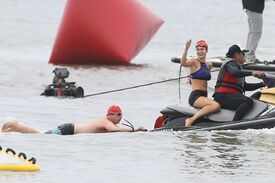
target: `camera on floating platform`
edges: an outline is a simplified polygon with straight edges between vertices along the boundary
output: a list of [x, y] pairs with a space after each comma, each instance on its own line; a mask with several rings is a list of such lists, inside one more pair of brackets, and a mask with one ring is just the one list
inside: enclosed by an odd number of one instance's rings
[[53, 71], [54, 75], [55, 73], [52, 84], [48, 85], [45, 89], [43, 93], [40, 95], [50, 96], [67, 97], [77, 97], [75, 98], [83, 97], [84, 95], [84, 90], [81, 86], [77, 87], [75, 82], [66, 82], [66, 80], [64, 79], [68, 78], [70, 73], [67, 68], [55, 68]]
[[61, 85], [66, 83], [65, 80], [65, 78], [68, 78], [70, 73], [69, 72], [66, 68], [55, 68], [53, 71], [53, 72], [55, 75], [53, 79], [53, 85]]

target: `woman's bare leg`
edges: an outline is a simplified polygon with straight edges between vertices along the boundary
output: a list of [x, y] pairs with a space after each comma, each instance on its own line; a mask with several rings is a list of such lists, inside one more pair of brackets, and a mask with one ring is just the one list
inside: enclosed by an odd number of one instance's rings
[[191, 126], [195, 121], [201, 117], [209, 114], [214, 113], [219, 111], [221, 107], [220, 108], [220, 104], [213, 100], [209, 98], [200, 96], [195, 102], [194, 101], [193, 107], [200, 108], [200, 109], [195, 115], [190, 118], [186, 119], [185, 124], [185, 126]]

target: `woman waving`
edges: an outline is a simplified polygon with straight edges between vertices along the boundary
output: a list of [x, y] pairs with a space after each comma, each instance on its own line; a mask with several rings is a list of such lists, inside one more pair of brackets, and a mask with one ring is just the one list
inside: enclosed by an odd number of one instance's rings
[[181, 65], [185, 66], [190, 68], [190, 72], [191, 82], [190, 82], [192, 89], [188, 102], [192, 106], [200, 109], [195, 115], [190, 118], [186, 119], [185, 124], [185, 126], [191, 126], [196, 120], [205, 115], [206, 115], [217, 112], [220, 110], [220, 104], [215, 101], [207, 97], [207, 81], [211, 79], [211, 75], [210, 70], [212, 66], [211, 62], [206, 61], [206, 55], [208, 51], [208, 47], [207, 43], [203, 40], [198, 41], [196, 44], [196, 52], [197, 56], [198, 57], [194, 58], [187, 59], [187, 54], [189, 49], [191, 45], [192, 40], [188, 40], [185, 47], [181, 60]]

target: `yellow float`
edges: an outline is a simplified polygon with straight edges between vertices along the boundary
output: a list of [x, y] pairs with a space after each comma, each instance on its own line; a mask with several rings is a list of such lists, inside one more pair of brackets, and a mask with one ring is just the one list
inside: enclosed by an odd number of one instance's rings
[[270, 104], [275, 105], [275, 87], [271, 88], [269, 88], [261, 90], [260, 100], [266, 102]]
[[[40, 168], [36, 163], [36, 159], [33, 157], [28, 160], [26, 154], [21, 152], [17, 156], [14, 150], [10, 148], [8, 148], [5, 150], [4, 151], [0, 145], [0, 171], [39, 171], [40, 169]], [[1, 160], [1, 157], [4, 157], [5, 160]], [[7, 161], [8, 158], [9, 160], [10, 161], [6, 162], [3, 161]]]

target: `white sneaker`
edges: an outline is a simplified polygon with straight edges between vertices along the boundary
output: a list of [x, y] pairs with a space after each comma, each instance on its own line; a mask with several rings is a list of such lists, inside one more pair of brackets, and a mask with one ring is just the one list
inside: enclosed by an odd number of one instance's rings
[[253, 54], [253, 56], [245, 54], [245, 62], [246, 64], [255, 63], [259, 62], [259, 61]]

